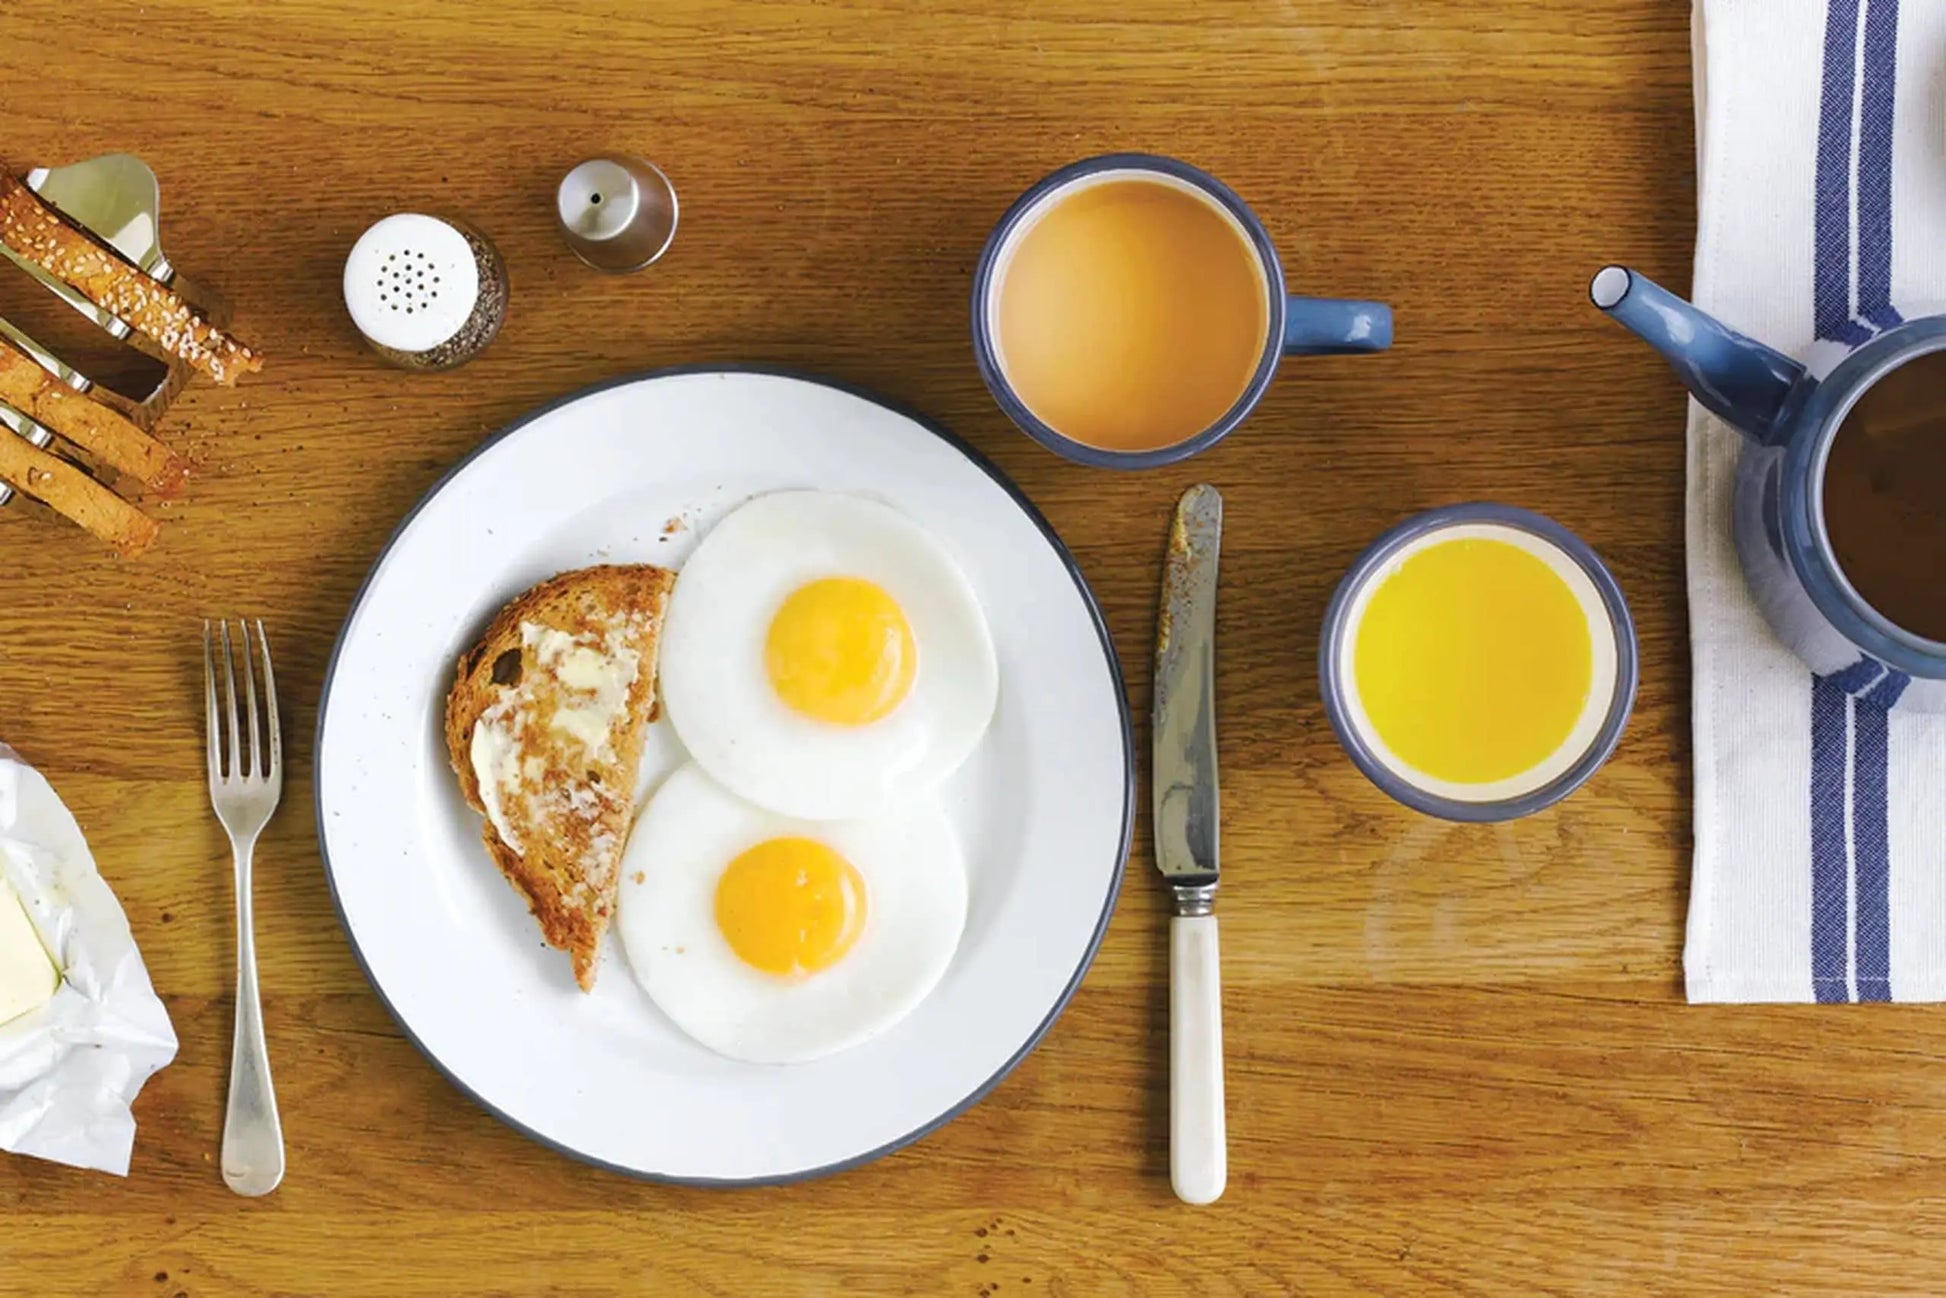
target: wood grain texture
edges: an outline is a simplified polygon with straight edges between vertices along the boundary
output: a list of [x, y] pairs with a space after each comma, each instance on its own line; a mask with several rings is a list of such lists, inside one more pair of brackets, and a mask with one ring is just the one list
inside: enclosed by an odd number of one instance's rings
[[[991, 1298], [1119, 1294], [1880, 1293], [1936, 1290], [1946, 1246], [1946, 1019], [1921, 1007], [1687, 1009], [1678, 980], [1689, 836], [1686, 646], [1681, 573], [1682, 394], [1657, 361], [1585, 305], [1586, 275], [1611, 258], [1686, 284], [1694, 187], [1686, 7], [1671, 0], [1303, 0], [1206, 3], [594, 0], [459, 3], [10, 0], [0, 12], [0, 148], [13, 166], [130, 149], [160, 173], [171, 257], [222, 291], [269, 366], [234, 391], [192, 385], [162, 427], [197, 468], [150, 558], [126, 563], [29, 505], [0, 511], [0, 736], [46, 770], [91, 835], [182, 1035], [182, 1055], [141, 1096], [135, 1169], [126, 1183], [17, 1159], [0, 1162], [0, 1291], [48, 1295], [963, 1294]], [[478, 1111], [417, 1055], [370, 993], [333, 918], [313, 834], [309, 744], [325, 660], [358, 583], [394, 525], [443, 470], [497, 426], [578, 385], [661, 363], [786, 362], [876, 389], [942, 419], [996, 459], [1051, 516], [1098, 590], [1142, 716], [1161, 545], [1173, 497], [1206, 478], [1229, 500], [1220, 615], [1231, 1188], [1210, 1210], [1174, 1204], [1166, 1174], [1165, 927], [1142, 828], [1119, 910], [1082, 992], [1039, 1049], [977, 1109], [909, 1150], [822, 1184], [721, 1194], [630, 1183], [537, 1148]], [[1012, 430], [981, 389], [965, 330], [970, 272], [987, 229], [1018, 190], [1063, 161], [1115, 147], [1179, 154], [1222, 175], [1261, 212], [1301, 289], [1392, 301], [1399, 343], [1388, 355], [1293, 363], [1245, 430], [1190, 466], [1131, 476], [1089, 471], [1052, 458]], [[1390, 805], [1338, 753], [1317, 698], [1313, 644], [1332, 582], [1369, 538], [1413, 509], [1472, 497], [1540, 508], [1586, 536], [1614, 565], [1641, 623], [1644, 683], [1628, 737], [1591, 786], [1557, 810], [1508, 827], [1447, 827]], [[231, 1009], [229, 862], [202, 783], [197, 623], [221, 612], [266, 618], [286, 691], [293, 791], [258, 854], [265, 1009], [291, 1149], [287, 1184], [263, 1203], [231, 1197], [215, 1172]], [[361, 350], [338, 298], [342, 257], [368, 221], [414, 207], [470, 217], [498, 241], [513, 277], [507, 329], [480, 361], [443, 377], [388, 371]], [[684, 224], [666, 261], [638, 277], [600, 278], [571, 259], [552, 229], [551, 186], [568, 164], [607, 147], [654, 157], [680, 188]]]

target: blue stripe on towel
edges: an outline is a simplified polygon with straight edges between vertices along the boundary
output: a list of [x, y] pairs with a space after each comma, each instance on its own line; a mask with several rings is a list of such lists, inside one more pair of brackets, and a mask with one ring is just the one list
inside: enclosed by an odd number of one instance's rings
[[1819, 338], [1840, 338], [1852, 327], [1850, 295], [1851, 238], [1851, 154], [1854, 74], [1859, 0], [1831, 0], [1827, 13], [1823, 59], [1823, 74], [1815, 173], [1813, 310], [1815, 333]]
[[1837, 689], [1850, 696], [1855, 696], [1884, 683], [1882, 679], [1888, 669], [1873, 659], [1861, 656], [1854, 664], [1825, 678]]
[[[1911, 683], [1909, 677], [1864, 658], [1829, 677], [1813, 676], [1810, 709], [1811, 750], [1810, 805], [1812, 868], [1811, 954], [1814, 990], [1818, 1001], [1889, 1000], [1889, 729], [1885, 712]], [[1813, 321], [1816, 337], [1857, 344], [1903, 321], [1891, 302], [1893, 130], [1899, 0], [1828, 0], [1815, 176]]]
[[1853, 703], [1853, 844], [1855, 891], [1855, 969], [1857, 994], [1861, 1001], [1889, 1001], [1889, 837], [1888, 768], [1889, 742], [1887, 713], [1866, 699]]
[[1860, 696], [1864, 702], [1881, 709], [1888, 709], [1895, 705], [1913, 679], [1910, 675], [1895, 669], [1887, 669], [1886, 674], [1867, 691]]
[[1906, 322], [1904, 318], [1897, 308], [1888, 302], [1872, 309], [1868, 316], [1869, 322], [1880, 331], [1888, 330]]
[[[1908, 675], [1890, 668], [1852, 704], [1851, 823], [1854, 907], [1853, 960], [1856, 996], [1863, 1001], [1891, 1001], [1890, 968], [1889, 727], [1886, 709], [1898, 701], [1911, 679]], [[1857, 311], [1879, 330], [1894, 327], [1902, 318], [1891, 303], [1893, 147], [1899, 0], [1867, 0], [1864, 23], [1857, 152]]]
[[1856, 319], [1847, 319], [1839, 324], [1831, 336], [1851, 346], [1857, 346], [1871, 340], [1876, 334], [1872, 327]]
[[1849, 1000], [1848, 978], [1850, 925], [1846, 837], [1846, 773], [1851, 693], [1839, 683], [1840, 672], [1831, 677], [1813, 677], [1811, 697], [1811, 773], [1810, 788], [1812, 891], [1811, 948], [1813, 983], [1817, 1001], [1824, 1003]]
[[1892, 229], [1892, 165], [1898, 0], [1868, 0], [1863, 38], [1863, 77], [1859, 92], [1857, 192], [1857, 313], [1882, 330], [1900, 321], [1891, 303]]
[[1863, 974], [1862, 958], [1856, 956], [1858, 912], [1853, 908], [1854, 876], [1854, 828], [1861, 792], [1853, 779], [1853, 751], [1856, 746], [1855, 718], [1867, 710], [1855, 703], [1858, 695], [1881, 684], [1887, 669], [1874, 660], [1862, 656], [1850, 666], [1826, 676], [1813, 676], [1811, 700], [1811, 760], [1812, 954], [1814, 989], [1819, 1002], [1844, 1002], [1852, 999], [1852, 967], [1856, 959]]

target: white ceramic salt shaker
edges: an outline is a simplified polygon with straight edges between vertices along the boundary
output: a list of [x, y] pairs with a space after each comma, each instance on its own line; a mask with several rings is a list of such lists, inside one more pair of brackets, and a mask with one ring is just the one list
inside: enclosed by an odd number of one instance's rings
[[343, 291], [351, 319], [374, 351], [390, 362], [407, 369], [440, 370], [458, 366], [478, 354], [499, 333], [508, 297], [505, 269], [495, 248], [484, 236], [463, 222], [417, 213], [400, 213], [382, 219], [362, 234], [346, 260]]

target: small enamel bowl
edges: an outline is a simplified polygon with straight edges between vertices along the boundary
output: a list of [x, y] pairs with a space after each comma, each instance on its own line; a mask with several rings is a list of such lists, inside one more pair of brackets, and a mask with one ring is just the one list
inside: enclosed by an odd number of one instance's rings
[[[1428, 510], [1392, 528], [1363, 553], [1340, 582], [1327, 610], [1320, 643], [1319, 674], [1325, 709], [1342, 746], [1363, 773], [1385, 793], [1416, 811], [1454, 821], [1484, 822], [1514, 819], [1550, 806], [1578, 788], [1601, 766], [1619, 741], [1632, 706], [1638, 679], [1637, 644], [1632, 618], [1617, 582], [1592, 549], [1577, 537], [1543, 516], [1503, 504], [1473, 503]], [[1393, 752], [1376, 732], [1359, 695], [1353, 658], [1359, 629], [1374, 592], [1411, 557], [1435, 545], [1467, 538], [1493, 539], [1513, 545], [1544, 561], [1574, 595], [1588, 623], [1592, 657], [1590, 689], [1578, 719], [1565, 740], [1546, 759], [1512, 777], [1479, 784], [1454, 783], [1417, 769]]]

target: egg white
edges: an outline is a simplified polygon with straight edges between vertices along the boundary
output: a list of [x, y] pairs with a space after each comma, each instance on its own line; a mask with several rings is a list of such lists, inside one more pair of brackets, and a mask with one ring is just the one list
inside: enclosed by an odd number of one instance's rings
[[[943, 546], [920, 526], [888, 505], [856, 496], [812, 491], [785, 491], [758, 497], [727, 516], [706, 535], [681, 570], [666, 614], [660, 649], [660, 697], [684, 747], [715, 779], [743, 798], [780, 813], [807, 819], [850, 819], [875, 814], [929, 791], [960, 766], [982, 737], [996, 708], [999, 672], [989, 629], [970, 584]], [[812, 581], [841, 575], [873, 581], [900, 604], [917, 647], [917, 669], [909, 694], [890, 715], [860, 727], [838, 726], [798, 714], [776, 695], [763, 658], [770, 621], [790, 594]]]
[[[963, 858], [947, 817], [929, 797], [894, 815], [864, 821], [808, 822], [775, 815], [735, 797], [692, 763], [677, 770], [660, 786], [635, 826], [623, 861], [616, 924], [634, 974], [648, 995], [678, 1028], [709, 1049], [738, 1060], [771, 1065], [809, 1061], [859, 1044], [896, 1023], [922, 1001], [944, 975], [957, 949], [967, 916], [968, 884]], [[715, 922], [716, 886], [726, 865], [751, 846], [780, 836], [821, 840], [848, 860], [864, 879], [866, 920], [854, 947], [828, 969], [800, 977], [778, 977], [748, 966], [734, 953]]]

